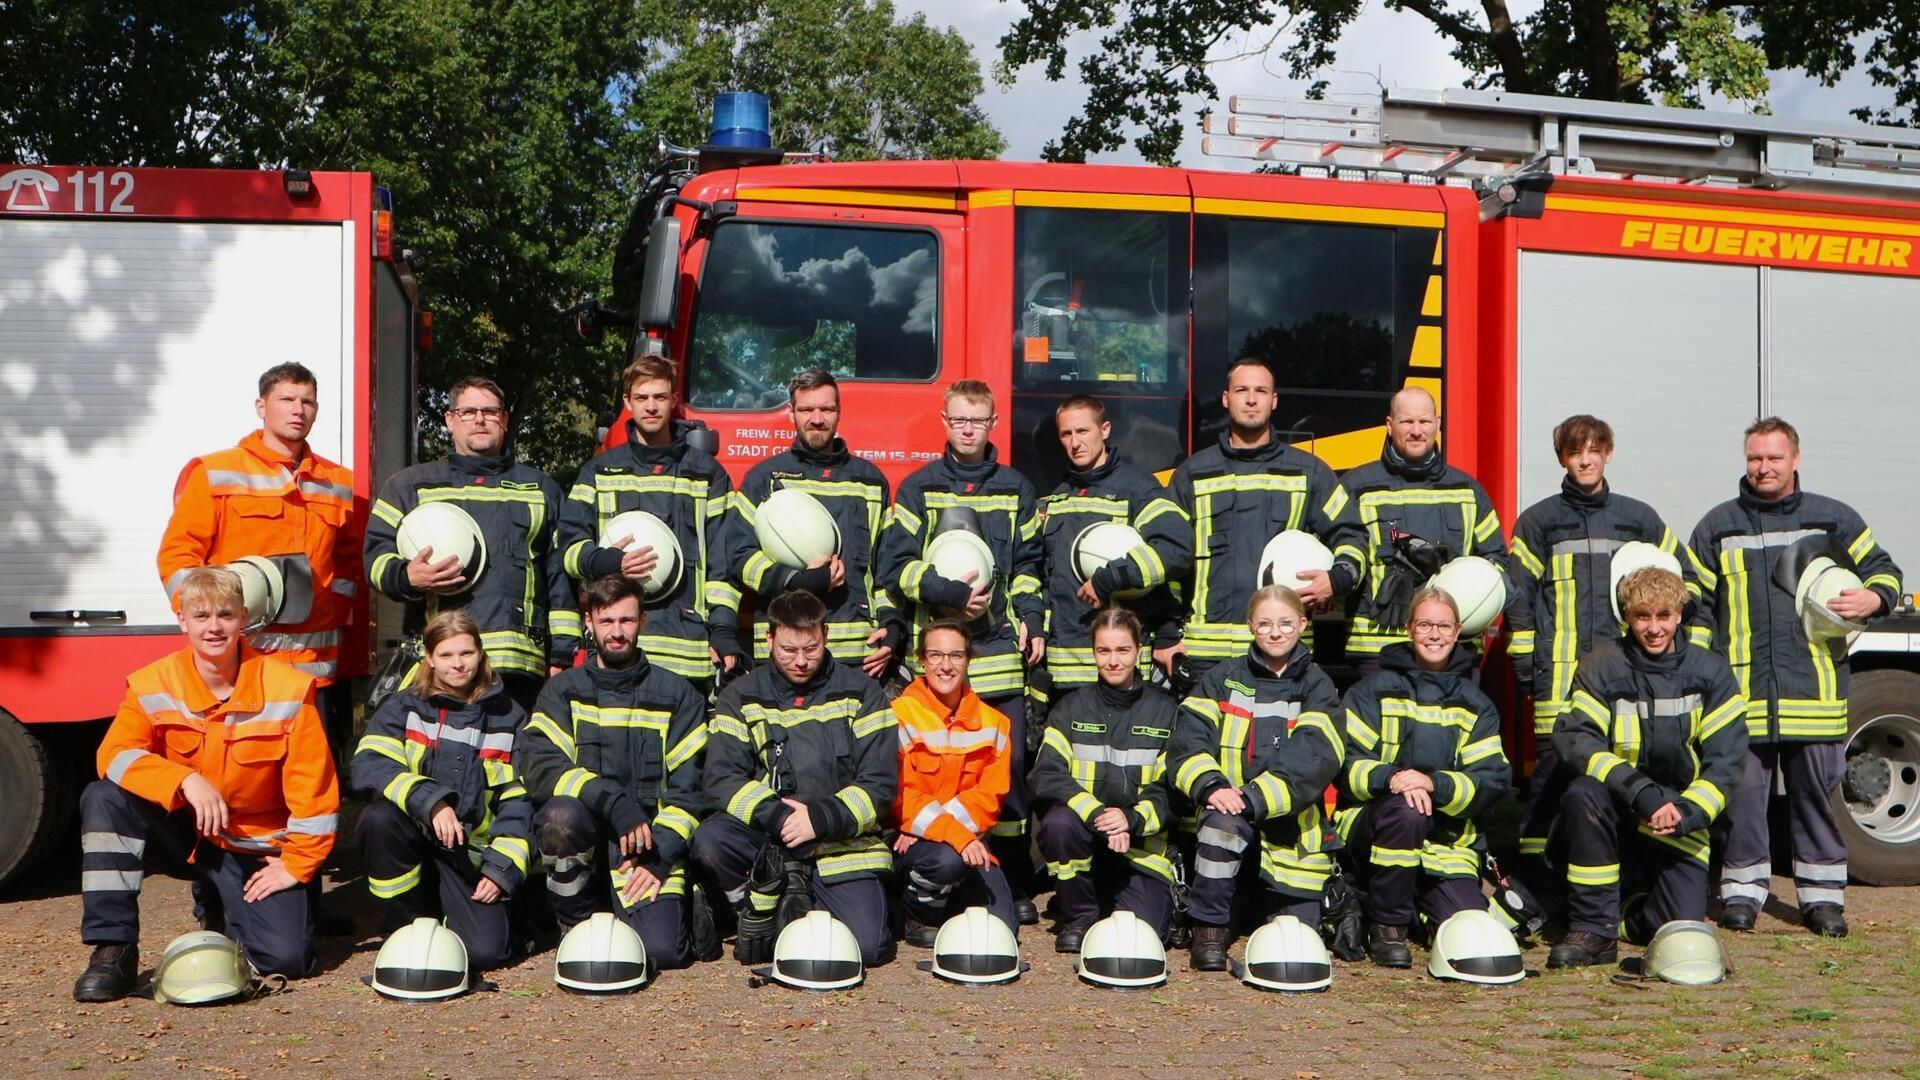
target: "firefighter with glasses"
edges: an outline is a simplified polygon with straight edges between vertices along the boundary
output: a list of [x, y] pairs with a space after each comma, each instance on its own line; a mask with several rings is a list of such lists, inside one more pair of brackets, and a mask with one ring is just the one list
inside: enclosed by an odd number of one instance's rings
[[1897, 604], [1902, 573], [1857, 512], [1836, 499], [1803, 490], [1799, 483], [1800, 437], [1794, 426], [1774, 416], [1756, 421], [1745, 432], [1746, 469], [1737, 497], [1711, 509], [1694, 528], [1687, 550], [1702, 592], [1689, 625], [1690, 638], [1725, 657], [1746, 691], [1749, 744], [1746, 767], [1728, 805], [1728, 829], [1720, 876], [1721, 926], [1750, 931], [1768, 895], [1772, 873], [1768, 801], [1778, 782], [1784, 787], [1791, 831], [1792, 875], [1804, 927], [1820, 936], [1845, 937], [1846, 847], [1835, 818], [1834, 795], [1845, 775], [1849, 677], [1847, 635]]
[[[557, 483], [543, 471], [516, 460], [508, 446], [511, 420], [501, 388], [490, 379], [473, 376], [453, 384], [443, 417], [452, 443], [447, 458], [410, 467], [390, 477], [373, 505], [364, 552], [367, 577], [381, 593], [406, 605], [406, 630], [417, 635], [430, 619], [443, 611], [464, 610], [476, 621], [490, 665], [521, 709], [531, 710], [546, 678], [573, 664], [583, 628], [573, 586], [554, 547], [564, 497]], [[403, 517], [415, 508], [430, 502], [448, 502], [466, 511], [482, 534], [487, 566], [480, 580], [468, 581], [455, 555], [424, 548], [409, 560], [399, 553], [396, 536]]]

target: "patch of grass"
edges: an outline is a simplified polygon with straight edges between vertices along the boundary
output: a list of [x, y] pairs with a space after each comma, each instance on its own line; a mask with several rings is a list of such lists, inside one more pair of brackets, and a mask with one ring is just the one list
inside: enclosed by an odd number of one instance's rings
[[1802, 1007], [1793, 1010], [1790, 1015], [1793, 1020], [1805, 1022], [1824, 1022], [1836, 1019], [1838, 1015], [1835, 1010], [1822, 1008]]

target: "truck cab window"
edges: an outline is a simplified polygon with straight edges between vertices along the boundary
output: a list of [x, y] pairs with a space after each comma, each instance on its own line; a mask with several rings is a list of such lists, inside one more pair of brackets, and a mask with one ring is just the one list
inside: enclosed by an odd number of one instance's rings
[[929, 381], [938, 373], [939, 249], [935, 234], [924, 230], [734, 220], [719, 225], [710, 241], [688, 341], [689, 405], [708, 410], [766, 410], [785, 405], [787, 380], [800, 370], [820, 366], [843, 380]]

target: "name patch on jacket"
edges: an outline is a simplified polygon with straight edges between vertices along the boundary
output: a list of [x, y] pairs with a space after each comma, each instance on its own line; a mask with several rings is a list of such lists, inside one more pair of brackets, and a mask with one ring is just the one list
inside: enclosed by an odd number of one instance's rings
[[1130, 729], [1132, 735], [1164, 740], [1170, 736], [1172, 730], [1145, 726], [1135, 726]]
[[1070, 726], [1071, 730], [1081, 733], [1092, 734], [1103, 734], [1107, 731], [1106, 724], [1080, 721], [1071, 721]]

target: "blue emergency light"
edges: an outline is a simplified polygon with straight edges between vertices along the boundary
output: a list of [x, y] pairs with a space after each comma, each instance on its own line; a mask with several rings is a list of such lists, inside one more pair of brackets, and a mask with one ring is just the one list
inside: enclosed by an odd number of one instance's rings
[[755, 92], [732, 91], [716, 94], [709, 144], [717, 147], [767, 149], [772, 147], [769, 101], [765, 95]]

